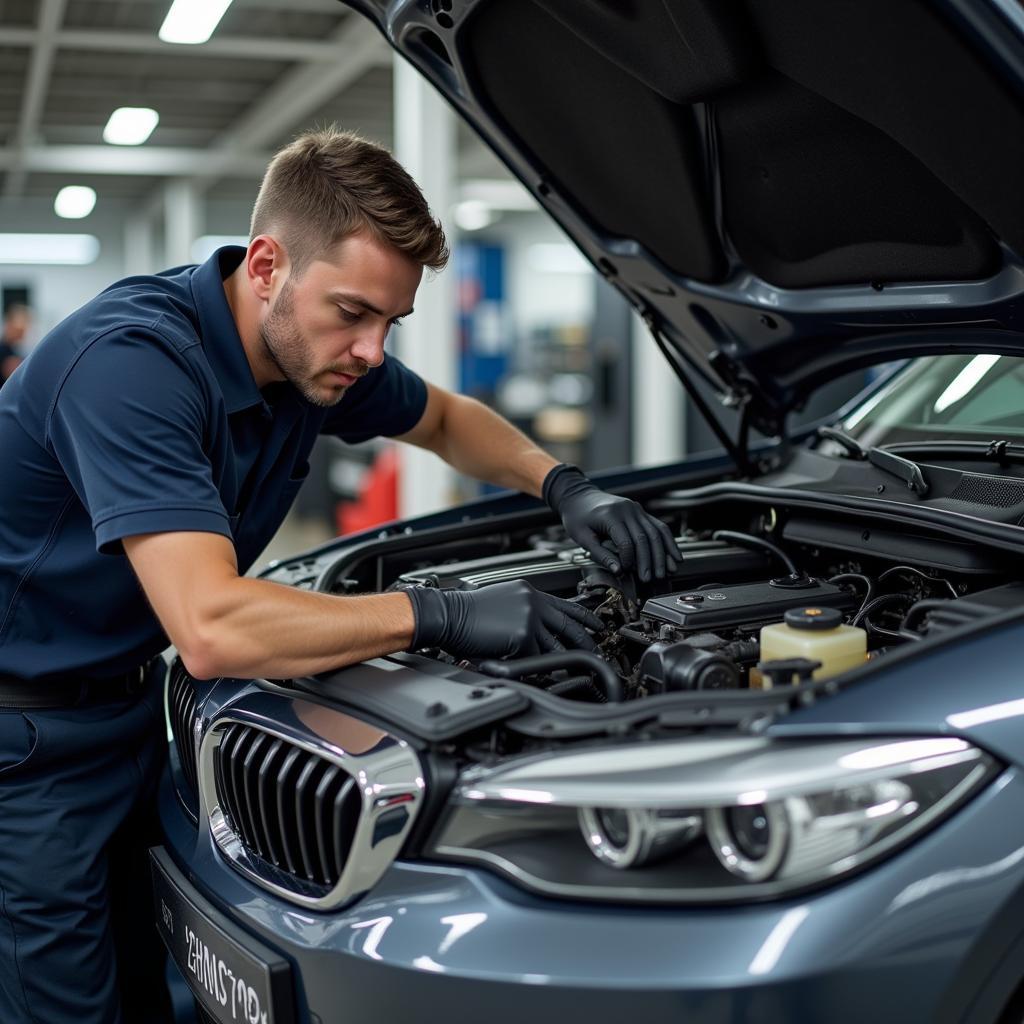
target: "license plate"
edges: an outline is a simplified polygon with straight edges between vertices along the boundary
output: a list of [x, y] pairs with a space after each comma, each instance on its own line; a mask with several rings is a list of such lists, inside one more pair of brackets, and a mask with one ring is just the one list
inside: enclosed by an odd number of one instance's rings
[[157, 927], [175, 963], [194, 994], [209, 1015], [222, 1024], [294, 1024], [290, 966], [284, 958], [244, 933], [193, 889], [161, 846], [150, 850]]

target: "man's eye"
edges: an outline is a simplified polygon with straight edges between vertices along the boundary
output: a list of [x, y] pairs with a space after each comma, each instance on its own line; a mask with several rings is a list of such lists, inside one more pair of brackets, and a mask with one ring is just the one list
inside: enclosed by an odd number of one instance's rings
[[348, 310], [343, 307], [339, 307], [339, 311], [342, 317], [346, 322], [353, 323], [358, 322], [361, 318], [361, 314]]

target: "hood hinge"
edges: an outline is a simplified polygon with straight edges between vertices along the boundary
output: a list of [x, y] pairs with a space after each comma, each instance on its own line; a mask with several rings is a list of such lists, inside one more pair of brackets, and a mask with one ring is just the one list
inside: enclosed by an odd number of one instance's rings
[[751, 426], [767, 437], [785, 437], [785, 424], [787, 409], [774, 401], [765, 394], [762, 386], [719, 349], [708, 358], [712, 368], [729, 389], [725, 399], [726, 405], [744, 410]]
[[681, 362], [681, 358], [666, 340], [654, 311], [649, 308], [641, 309], [641, 315], [657, 346], [682, 384], [691, 400], [725, 449], [743, 476], [750, 476], [751, 470], [748, 453], [750, 420], [749, 411], [751, 407], [750, 396], [734, 389], [740, 411], [740, 426], [738, 438], [734, 441], [692, 381]]

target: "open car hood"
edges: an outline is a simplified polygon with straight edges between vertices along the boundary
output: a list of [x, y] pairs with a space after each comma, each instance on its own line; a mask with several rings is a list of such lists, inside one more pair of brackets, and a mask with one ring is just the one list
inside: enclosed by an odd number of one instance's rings
[[848, 369], [915, 355], [957, 351], [1024, 354], [1024, 6], [1011, 0], [345, 0], [374, 21], [394, 46], [432, 81], [673, 351], [691, 382], [702, 379], [765, 434], [782, 433], [786, 415], [820, 384]]

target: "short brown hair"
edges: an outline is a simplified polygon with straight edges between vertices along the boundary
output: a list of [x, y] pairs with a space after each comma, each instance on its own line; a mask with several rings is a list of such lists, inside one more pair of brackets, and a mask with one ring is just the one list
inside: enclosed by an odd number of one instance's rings
[[275, 155], [265, 174], [253, 211], [249, 238], [278, 231], [296, 272], [346, 237], [365, 229], [423, 266], [439, 271], [446, 265], [450, 253], [441, 223], [433, 218], [419, 186], [384, 147], [332, 126], [304, 133]]

